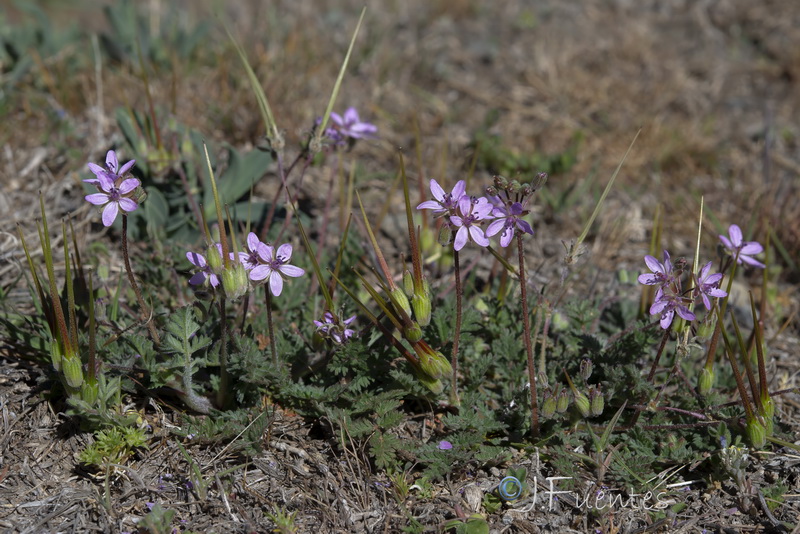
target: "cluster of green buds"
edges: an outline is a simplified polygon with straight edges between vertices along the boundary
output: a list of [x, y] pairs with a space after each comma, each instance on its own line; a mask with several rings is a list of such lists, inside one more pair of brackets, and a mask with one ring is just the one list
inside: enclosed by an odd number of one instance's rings
[[546, 418], [550, 418], [556, 414], [563, 414], [569, 409], [570, 397], [569, 393], [566, 389], [562, 389], [560, 385], [557, 385], [555, 390], [548, 387], [543, 390], [543, 398], [541, 408], [541, 415]]
[[598, 385], [588, 385], [587, 382], [592, 373], [593, 365], [590, 359], [585, 359], [581, 361], [579, 375], [583, 381], [584, 385], [587, 389], [587, 394], [580, 390], [573, 382], [569, 374], [564, 372], [575, 403], [576, 409], [583, 418], [602, 415], [605, 405], [605, 398], [603, 393]]

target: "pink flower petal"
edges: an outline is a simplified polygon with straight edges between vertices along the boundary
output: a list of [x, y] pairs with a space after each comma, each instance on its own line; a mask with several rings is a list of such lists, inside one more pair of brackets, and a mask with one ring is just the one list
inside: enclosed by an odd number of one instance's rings
[[117, 202], [109, 202], [103, 210], [102, 215], [102, 220], [103, 224], [107, 227], [111, 226], [114, 222], [118, 214], [119, 207]]
[[98, 206], [106, 204], [109, 200], [109, 196], [103, 193], [97, 193], [85, 196], [85, 200], [94, 205], [98, 205]]
[[283, 281], [280, 275], [274, 274], [276, 275], [271, 276], [269, 281], [270, 289], [271, 293], [275, 296], [279, 296], [281, 294], [283, 285]]
[[730, 240], [734, 246], [738, 248], [742, 244], [742, 240], [743, 236], [741, 230], [738, 225], [732, 224], [729, 228], [729, 232]]
[[299, 267], [291, 265], [282, 265], [279, 269], [280, 272], [285, 275], [291, 277], [299, 277], [305, 275], [305, 270]]
[[117, 174], [118, 164], [118, 160], [116, 154], [114, 150], [108, 150], [106, 157], [106, 168], [113, 173]]
[[431, 192], [436, 200], [441, 202], [444, 198], [446, 193], [443, 189], [435, 179], [430, 179], [430, 186]]
[[119, 175], [123, 175], [131, 169], [135, 163], [135, 160], [130, 160], [121, 167], [118, 172]]
[[127, 179], [122, 182], [119, 188], [120, 194], [124, 195], [134, 190], [142, 184], [138, 179], [133, 178]]
[[280, 246], [277, 251], [276, 257], [281, 259], [283, 262], [287, 262], [290, 260], [292, 253], [292, 245], [287, 243]]

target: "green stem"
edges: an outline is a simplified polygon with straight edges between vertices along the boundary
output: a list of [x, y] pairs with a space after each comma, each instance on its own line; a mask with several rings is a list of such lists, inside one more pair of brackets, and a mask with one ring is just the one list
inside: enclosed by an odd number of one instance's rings
[[523, 320], [525, 347], [526, 346], [531, 399], [531, 438], [537, 438], [539, 434], [539, 421], [536, 379], [536, 371], [534, 361], [534, 353], [530, 325], [530, 320], [528, 308], [525, 270], [524, 259], [524, 249], [521, 231], [516, 233], [517, 243], [519, 267], [519, 277], [521, 293], [521, 304]]
[[134, 291], [140, 310], [142, 316], [146, 322], [151, 338], [156, 345], [160, 345], [160, 338], [153, 322], [149, 308], [145, 303], [140, 289], [137, 283], [131, 267], [128, 251], [127, 238], [127, 233], [128, 223], [127, 216], [124, 212], [122, 215], [122, 249], [124, 262], [128, 279], [131, 286]]
[[460, 333], [462, 322], [462, 294], [463, 290], [461, 282], [459, 256], [459, 252], [454, 250], [454, 268], [456, 301], [456, 320], [451, 359], [452, 374], [451, 387], [451, 404], [456, 406], [460, 405], [457, 386], [458, 360], [458, 356]]
[[278, 360], [273, 326], [272, 314], [271, 297], [269, 287], [265, 286], [265, 301], [267, 310], [268, 330], [268, 334], [270, 342], [270, 347], [272, 359], [275, 364]]
[[220, 409], [226, 408], [229, 398], [230, 380], [230, 376], [227, 369], [228, 358], [227, 345], [227, 335], [226, 300], [223, 295], [219, 300], [220, 320], [221, 332], [219, 361], [220, 365], [220, 378], [219, 387], [217, 393], [217, 404]]

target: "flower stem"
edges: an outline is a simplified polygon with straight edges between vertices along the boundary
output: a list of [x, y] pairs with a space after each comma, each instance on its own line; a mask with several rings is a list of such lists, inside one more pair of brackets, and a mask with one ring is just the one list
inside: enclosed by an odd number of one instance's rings
[[648, 383], [652, 383], [653, 379], [655, 373], [666, 344], [669, 338], [670, 333], [672, 329], [672, 323], [669, 327], [665, 330], [654, 361], [652, 365], [649, 373], [647, 379]]
[[454, 268], [456, 301], [456, 320], [453, 343], [451, 358], [452, 375], [451, 386], [451, 404], [456, 406], [460, 405], [457, 386], [458, 366], [458, 356], [460, 333], [462, 322], [462, 294], [463, 290], [461, 282], [459, 256], [459, 252], [454, 250]]
[[516, 236], [518, 252], [519, 270], [519, 277], [521, 293], [521, 304], [523, 320], [525, 347], [526, 346], [528, 370], [530, 386], [531, 402], [531, 438], [537, 438], [539, 434], [539, 419], [537, 398], [536, 375], [534, 360], [534, 350], [533, 348], [527, 298], [527, 292], [524, 259], [524, 250], [523, 246], [522, 233], [518, 232]]
[[128, 223], [127, 216], [124, 212], [122, 215], [122, 250], [127, 276], [136, 296], [137, 302], [139, 306], [141, 314], [145, 319], [151, 338], [156, 345], [160, 345], [160, 339], [158, 333], [152, 320], [151, 313], [148, 307], [145, 303], [143, 297], [132, 270], [129, 258], [127, 240], [127, 227]]
[[277, 363], [277, 353], [274, 333], [272, 316], [272, 312], [271, 297], [269, 288], [265, 286], [265, 300], [267, 312], [268, 330], [268, 334], [270, 342], [270, 347], [272, 359], [274, 363]]
[[224, 409], [229, 401], [230, 377], [227, 368], [228, 359], [227, 344], [227, 333], [226, 300], [223, 295], [219, 301], [221, 337], [220, 342], [220, 352], [219, 356], [220, 372], [220, 378], [219, 387], [217, 393], [217, 404], [220, 409]]

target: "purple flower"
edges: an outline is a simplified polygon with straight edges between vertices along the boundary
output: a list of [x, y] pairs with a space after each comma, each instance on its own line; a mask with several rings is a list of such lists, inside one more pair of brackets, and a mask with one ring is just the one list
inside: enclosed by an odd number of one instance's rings
[[487, 236], [491, 237], [502, 231], [500, 242], [501, 246], [505, 248], [510, 244], [515, 232], [518, 228], [521, 232], [533, 235], [533, 231], [529, 223], [521, 218], [524, 213], [523, 205], [519, 202], [515, 202], [509, 206], [502, 205], [494, 207], [493, 212], [493, 216], [497, 218], [490, 223], [485, 232]]
[[668, 329], [673, 320], [676, 311], [679, 316], [688, 321], [694, 321], [697, 317], [683, 304], [683, 300], [679, 296], [666, 294], [659, 290], [656, 300], [651, 306], [649, 313], [652, 315], [661, 314], [660, 325], [663, 330]]
[[247, 252], [239, 252], [240, 262], [244, 265], [245, 269], [249, 271], [256, 267], [260, 264], [259, 255], [260, 250], [263, 256], [267, 254], [266, 250], [266, 245], [260, 241], [255, 233], [251, 232], [247, 235], [246, 246]]
[[750, 256], [763, 252], [763, 248], [760, 243], [752, 241], [747, 242], [743, 241], [743, 235], [741, 230], [738, 225], [732, 224], [729, 228], [729, 238], [721, 234], [719, 237], [723, 244], [733, 255], [739, 264], [744, 262], [756, 267], [765, 268], [765, 265]]
[[452, 449], [453, 445], [448, 441], [446, 440], [441, 440], [438, 444], [438, 449], [443, 450], [448, 450]]
[[322, 321], [314, 320], [313, 322], [317, 327], [317, 331], [321, 337], [331, 339], [338, 344], [342, 344], [346, 342], [355, 335], [355, 330], [347, 328], [356, 318], [356, 314], [347, 319], [342, 320], [337, 317], [330, 311], [327, 311], [323, 314]]
[[124, 214], [134, 211], [139, 207], [136, 201], [131, 198], [135, 189], [140, 186], [140, 181], [135, 178], [123, 178], [136, 161], [132, 159], [120, 168], [115, 151], [109, 150], [106, 157], [106, 169], [92, 163], [88, 164], [90, 171], [96, 176], [83, 181], [94, 185], [101, 191], [94, 194], [86, 195], [84, 199], [95, 206], [104, 206], [102, 213], [102, 223], [107, 227], [112, 225], [121, 209]]
[[643, 258], [651, 273], [646, 273], [639, 275], [638, 279], [639, 283], [646, 285], [657, 285], [664, 287], [673, 281], [673, 268], [668, 251], [664, 249], [663, 253], [664, 257], [664, 263], [660, 262], [653, 256], [647, 255]]
[[135, 163], [135, 160], [131, 160], [126, 163], [120, 168], [116, 154], [114, 150], [108, 150], [106, 157], [106, 168], [100, 167], [99, 165], [92, 163], [88, 163], [89, 170], [97, 177], [95, 178], [87, 179], [83, 181], [92, 184], [98, 184], [100, 176], [106, 176], [110, 178], [114, 181], [121, 177], [132, 168]]
[[415, 209], [430, 209], [434, 210], [434, 215], [455, 214], [456, 209], [459, 201], [465, 194], [466, 184], [464, 180], [459, 180], [454, 186], [451, 193], [446, 193], [435, 179], [430, 179], [430, 188], [435, 200], [431, 200], [425, 201], [419, 204]]
[[470, 239], [478, 245], [484, 247], [488, 246], [489, 242], [480, 226], [480, 222], [490, 217], [493, 207], [485, 197], [476, 198], [463, 195], [458, 202], [457, 214], [450, 216], [450, 223], [454, 226], [458, 228], [454, 241], [454, 249], [459, 252]]
[[343, 144], [351, 140], [372, 138], [377, 131], [377, 127], [373, 124], [360, 121], [359, 115], [357, 111], [354, 107], [350, 107], [345, 111], [344, 116], [340, 116], [338, 113], [332, 112], [330, 116], [332, 125], [326, 131], [326, 135], [332, 139], [335, 144]]
[[279, 296], [282, 292], [284, 276], [295, 277], [301, 276], [305, 273], [304, 269], [288, 264], [292, 254], [292, 247], [289, 243], [281, 245], [278, 249], [276, 254], [274, 247], [270, 245], [266, 245], [258, 248], [257, 253], [259, 261], [258, 265], [250, 270], [250, 280], [257, 281], [266, 280], [269, 284], [270, 291], [275, 296]]
[[[194, 252], [187, 252], [186, 257], [192, 264], [200, 269], [200, 271], [194, 274], [189, 280], [189, 284], [198, 286], [204, 284], [208, 280], [212, 287], [217, 288], [220, 283], [219, 277], [213, 273], [204, 256]], [[221, 245], [218, 245], [220, 249], [221, 251]]]
[[726, 292], [717, 287], [723, 276], [721, 273], [709, 274], [712, 262], [708, 262], [701, 269], [697, 276], [697, 284], [695, 288], [695, 297], [700, 295], [707, 310], [711, 311], [711, 305], [709, 297], [714, 297], [719, 298], [727, 296]]

